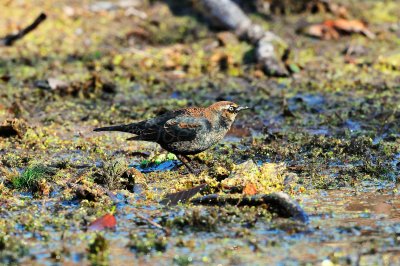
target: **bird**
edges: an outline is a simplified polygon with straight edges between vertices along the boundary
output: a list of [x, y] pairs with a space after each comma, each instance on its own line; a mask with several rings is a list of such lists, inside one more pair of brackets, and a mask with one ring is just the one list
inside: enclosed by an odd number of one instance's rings
[[150, 119], [134, 123], [95, 128], [94, 131], [114, 131], [130, 133], [136, 135], [126, 140], [144, 141], [148, 141], [157, 143], [165, 150], [174, 154], [186, 167], [192, 173], [198, 173], [190, 166], [190, 159], [187, 155], [195, 155], [208, 149], [222, 140], [231, 127], [238, 113], [243, 110], [250, 109], [246, 106], [242, 106], [230, 101], [219, 101], [207, 107], [189, 107], [167, 112], [163, 114]]

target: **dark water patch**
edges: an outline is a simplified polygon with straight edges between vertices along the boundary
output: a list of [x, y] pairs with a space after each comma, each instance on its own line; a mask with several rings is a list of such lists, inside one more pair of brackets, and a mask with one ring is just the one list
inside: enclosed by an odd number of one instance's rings
[[331, 134], [331, 132], [329, 128], [327, 127], [322, 127], [318, 128], [310, 128], [306, 129], [306, 133], [307, 132], [312, 135], [323, 135], [327, 136]]
[[321, 113], [324, 108], [326, 101], [324, 96], [319, 94], [306, 94], [298, 93], [297, 95], [293, 97], [288, 99], [288, 106], [290, 111], [299, 111], [301, 110], [313, 113]]
[[398, 171], [400, 171], [400, 153], [399, 153], [395, 155], [393, 160], [392, 163], [393, 167]]
[[61, 206], [71, 208], [78, 208], [80, 204], [80, 201], [78, 200], [64, 200], [60, 202]]
[[349, 119], [344, 122], [345, 127], [352, 133], [357, 132], [361, 130], [361, 125], [360, 123], [350, 119]]
[[164, 171], [169, 171], [175, 168], [176, 167], [181, 165], [182, 164], [178, 161], [174, 160], [169, 160], [158, 164], [152, 163], [148, 165], [131, 165], [128, 167], [133, 167], [143, 173], [157, 172]]
[[18, 196], [23, 200], [24, 199], [33, 199], [33, 193], [31, 192], [16, 192], [18, 193], [14, 193]]

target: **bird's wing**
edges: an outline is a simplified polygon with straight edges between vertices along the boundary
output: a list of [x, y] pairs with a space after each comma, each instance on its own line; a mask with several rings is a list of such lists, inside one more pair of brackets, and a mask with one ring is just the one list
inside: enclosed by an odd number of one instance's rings
[[201, 117], [183, 116], [179, 116], [166, 121], [163, 127], [164, 131], [163, 137], [165, 142], [185, 141], [189, 141], [195, 139], [197, 134], [210, 126], [210, 122], [206, 119]]
[[158, 117], [136, 124], [136, 129], [133, 133], [138, 135], [126, 140], [141, 140], [158, 142], [165, 143], [170, 143], [178, 141], [186, 141], [193, 140], [196, 136], [198, 132], [211, 127], [210, 123], [205, 117], [194, 117], [181, 112], [176, 111], [174, 112], [170, 112]]

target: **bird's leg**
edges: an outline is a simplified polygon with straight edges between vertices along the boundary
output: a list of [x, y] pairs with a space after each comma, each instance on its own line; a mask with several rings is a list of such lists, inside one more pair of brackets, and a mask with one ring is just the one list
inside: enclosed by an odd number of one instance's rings
[[191, 158], [186, 155], [180, 155], [184, 158], [185, 158], [188, 163], [189, 163], [193, 160]]
[[190, 160], [187, 156], [183, 155], [176, 155], [178, 159], [182, 162], [189, 171], [190, 172], [193, 174], [196, 174], [196, 171], [191, 167], [189, 163], [190, 161]]
[[[194, 160], [186, 155], [180, 155], [184, 158], [185, 158], [188, 163], [190, 163]], [[199, 169], [194, 170], [194, 172], [196, 175], [202, 172], [201, 168]], [[196, 164], [198, 164], [197, 162]]]

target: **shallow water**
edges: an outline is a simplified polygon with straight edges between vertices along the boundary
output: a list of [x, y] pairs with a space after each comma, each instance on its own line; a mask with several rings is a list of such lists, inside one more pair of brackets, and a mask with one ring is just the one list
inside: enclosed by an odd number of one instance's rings
[[[122, 195], [117, 196], [120, 200], [117, 206], [116, 216], [118, 223], [116, 229], [105, 233], [110, 245], [110, 260], [115, 266], [127, 263], [150, 263], [154, 265], [170, 265], [176, 255], [197, 264], [220, 263], [232, 263], [232, 257], [226, 258], [216, 254], [234, 252], [237, 260], [242, 264], [261, 265], [278, 263], [283, 261], [288, 264], [298, 265], [304, 263], [321, 263], [324, 259], [341, 264], [358, 265], [358, 263], [365, 265], [387, 263], [394, 265], [400, 261], [400, 251], [398, 247], [400, 228], [400, 197], [394, 187], [377, 190], [372, 188], [363, 192], [352, 189], [318, 191], [299, 197], [301, 204], [310, 216], [310, 222], [307, 226], [289, 222], [284, 219], [275, 219], [270, 223], [260, 220], [251, 226], [251, 232], [247, 228], [246, 224], [239, 221], [219, 224], [215, 232], [198, 232], [185, 229], [186, 233], [173, 230], [166, 247], [166, 251], [161, 253], [153, 251], [146, 255], [137, 253], [127, 247], [129, 241], [129, 233], [135, 232], [143, 236], [149, 231], [163, 236], [162, 231], [146, 224], [135, 216], [135, 211], [159, 224], [164, 219], [185, 215], [185, 207], [172, 207], [136, 205], [132, 200], [126, 201]], [[50, 265], [54, 262], [50, 252], [63, 249], [68, 250], [68, 254], [63, 257], [62, 262], [79, 264], [87, 261], [84, 242], [94, 234], [82, 235], [77, 222], [70, 220], [67, 231], [57, 229], [50, 221], [42, 230], [48, 234], [45, 238], [20, 224], [15, 226], [15, 235], [29, 243], [31, 256], [23, 259], [24, 264], [36, 263]], [[1, 214], [3, 220], [12, 216], [19, 217], [27, 210], [35, 210], [36, 216], [57, 210], [61, 214], [79, 212], [79, 204], [65, 202], [61, 204], [51, 200], [31, 200], [24, 203], [24, 207]], [[177, 247], [177, 242], [189, 242], [191, 247]], [[202, 207], [206, 210], [215, 207]], [[64, 239], [61, 244], [60, 237]]]

